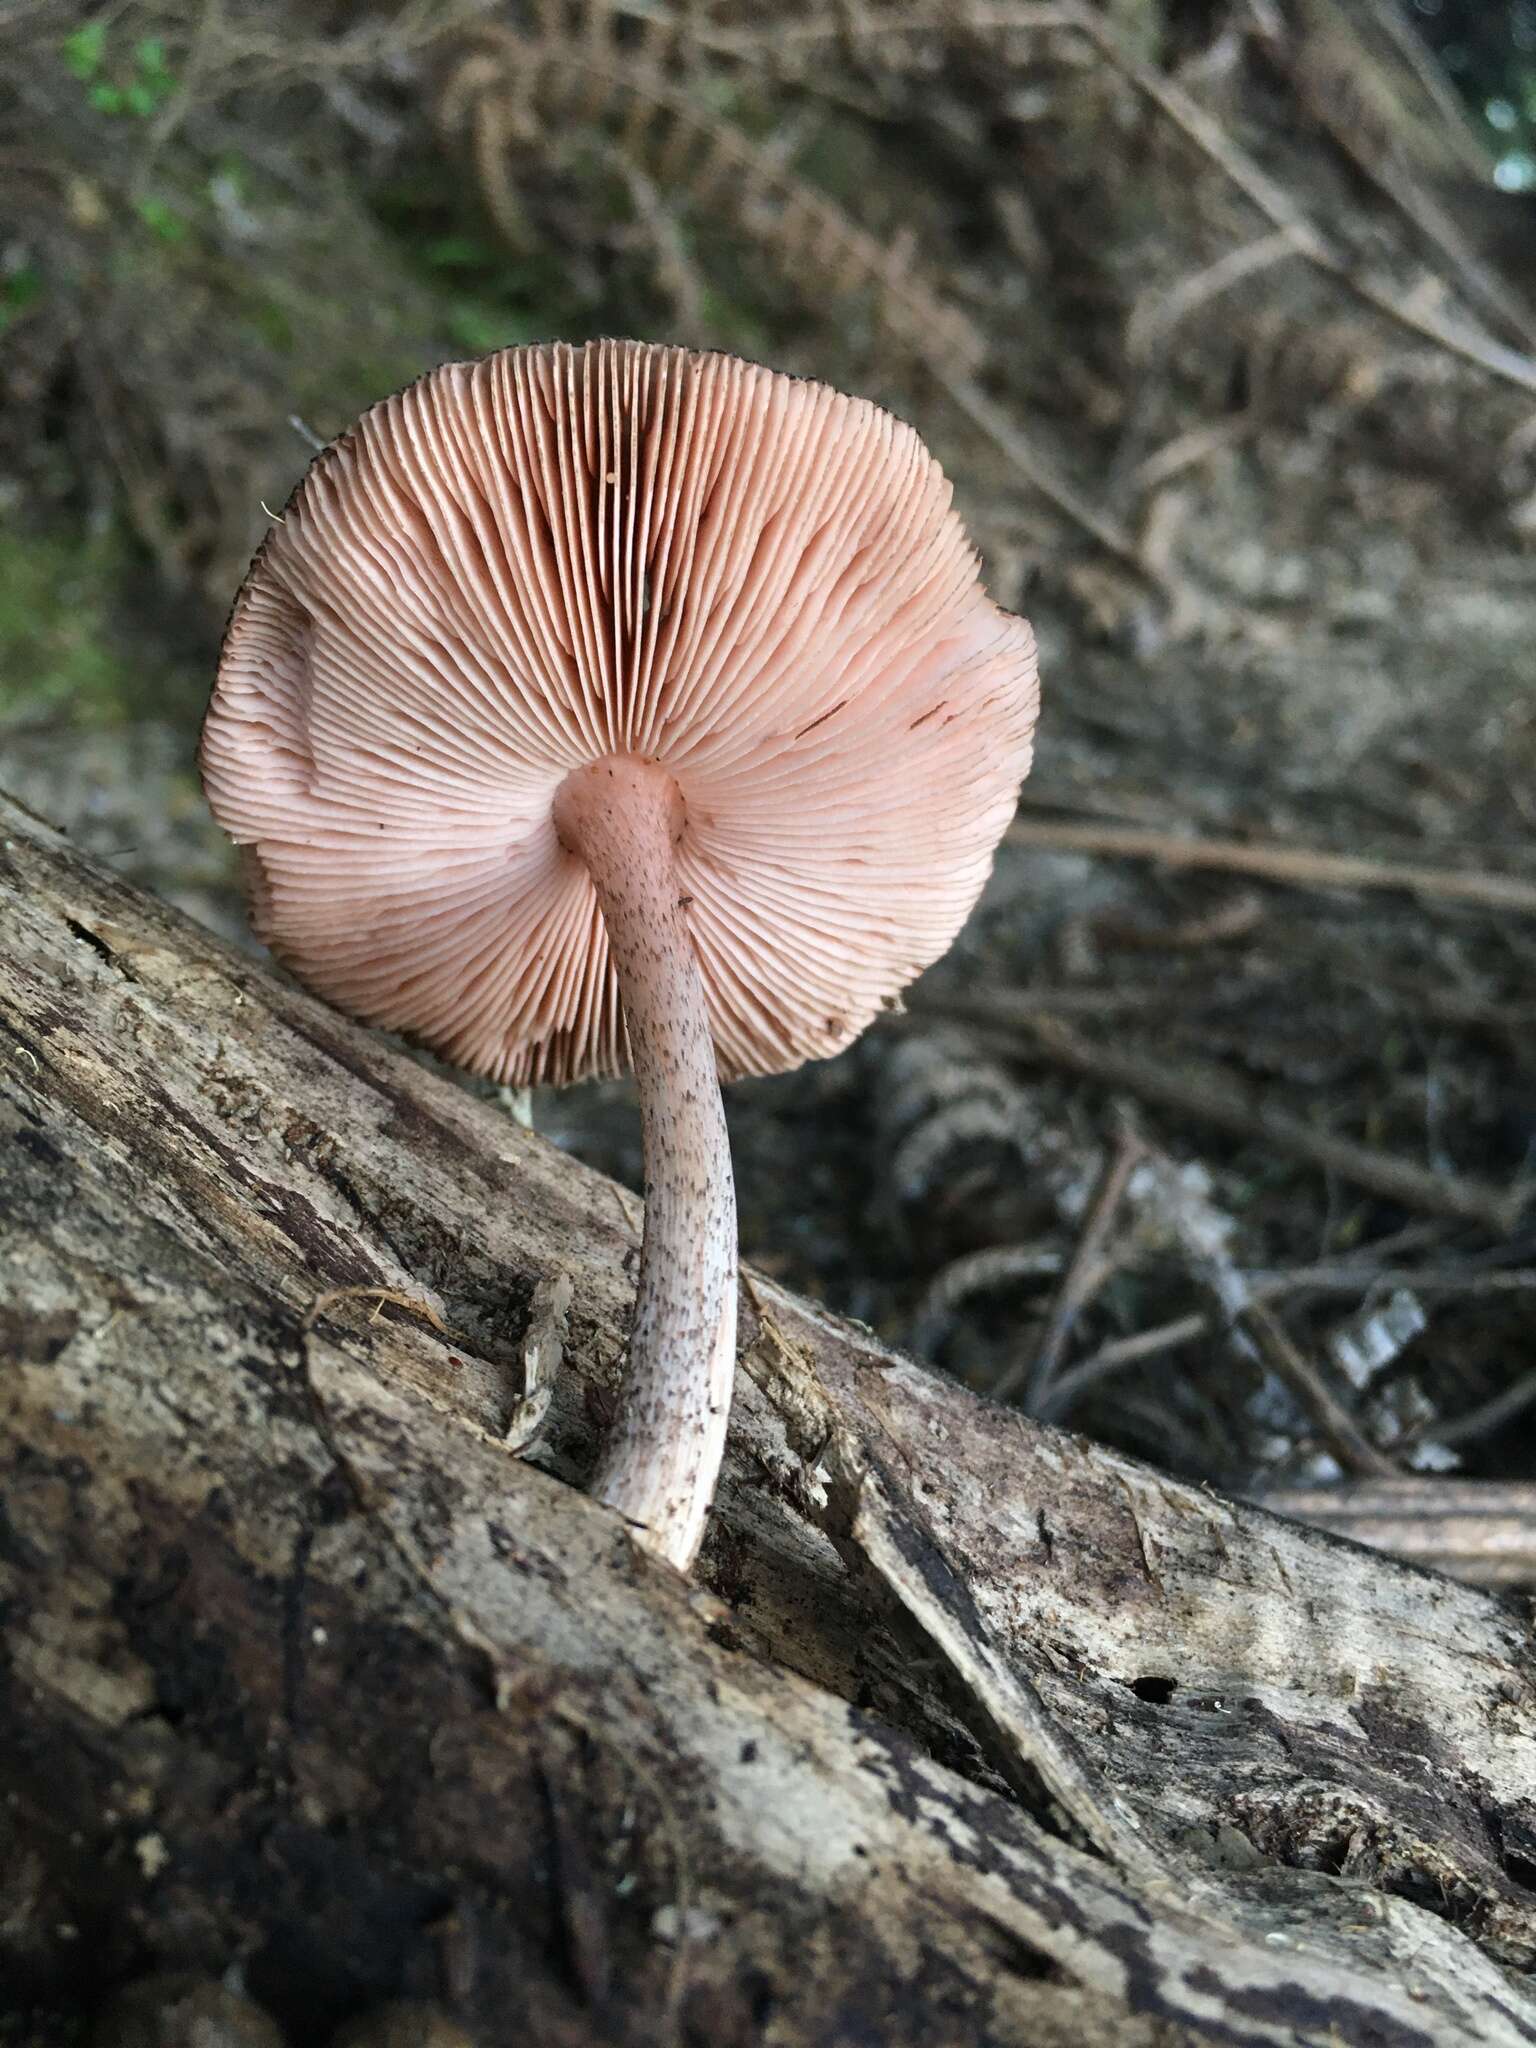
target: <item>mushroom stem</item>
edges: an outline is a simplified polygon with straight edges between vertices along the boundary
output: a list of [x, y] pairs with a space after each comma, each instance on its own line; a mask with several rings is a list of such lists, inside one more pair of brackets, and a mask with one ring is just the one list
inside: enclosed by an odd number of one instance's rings
[[733, 1175], [703, 983], [679, 892], [673, 850], [684, 823], [684, 803], [673, 777], [651, 762], [617, 755], [572, 772], [557, 793], [553, 814], [562, 844], [584, 862], [593, 881], [619, 983], [642, 1119], [646, 1208], [624, 1402], [598, 1472], [595, 1492], [628, 1520], [642, 1545], [686, 1572], [697, 1554], [721, 1463], [733, 1386], [737, 1305], [737, 1226]]

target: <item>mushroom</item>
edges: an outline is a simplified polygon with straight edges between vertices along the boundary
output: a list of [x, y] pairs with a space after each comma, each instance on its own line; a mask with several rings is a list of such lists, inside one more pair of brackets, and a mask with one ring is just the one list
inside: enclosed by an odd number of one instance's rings
[[278, 958], [335, 1004], [502, 1083], [562, 1083], [633, 1066], [642, 1113], [647, 1203], [625, 1398], [596, 1482], [644, 1546], [686, 1571], [697, 1552], [722, 1456], [735, 1362], [736, 1204], [718, 1079], [780, 1071], [840, 1050], [952, 941], [982, 887], [1028, 766], [1037, 695], [1030, 627], [988, 601], [941, 472], [912, 430], [873, 404], [730, 357], [630, 342], [524, 347], [441, 368], [376, 406], [317, 459], [258, 554], [232, 614], [199, 755], [211, 808], [247, 853], [256, 927]]

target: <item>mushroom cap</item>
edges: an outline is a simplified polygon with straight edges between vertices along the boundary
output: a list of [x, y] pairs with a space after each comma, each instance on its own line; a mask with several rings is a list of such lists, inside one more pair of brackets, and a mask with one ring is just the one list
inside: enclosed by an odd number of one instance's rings
[[778, 1071], [838, 1050], [951, 942], [982, 888], [1029, 763], [1037, 696], [1031, 629], [987, 600], [943, 475], [912, 429], [873, 404], [733, 358], [626, 341], [507, 349], [478, 362], [447, 364], [374, 408], [316, 460], [256, 557], [228, 627], [199, 757], [211, 808], [248, 857], [255, 926], [279, 959], [330, 1001], [501, 1082], [561, 1082], [624, 1068], [627, 1049], [615, 976], [590, 875], [557, 838], [551, 807], [566, 774], [609, 755], [634, 754], [665, 766], [684, 798], [676, 867], [723, 1075]]

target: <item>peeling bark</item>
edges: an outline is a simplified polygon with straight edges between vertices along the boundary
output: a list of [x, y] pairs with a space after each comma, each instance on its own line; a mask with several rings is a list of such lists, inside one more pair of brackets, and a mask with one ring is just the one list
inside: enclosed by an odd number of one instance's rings
[[[1536, 2042], [1536, 1701], [1527, 1611], [1159, 1475], [971, 1397], [759, 1279], [747, 1289], [726, 1481], [696, 1585], [639, 1555], [613, 1515], [583, 1494], [616, 1384], [638, 1236], [617, 1191], [548, 1144], [92, 865], [19, 810], [0, 805], [1, 1678], [0, 2039], [62, 2044], [123, 1984], [157, 1969], [220, 1975], [233, 1963], [297, 2044], [386, 1998], [433, 1998], [479, 2042], [1368, 2043], [1387, 2048]], [[532, 1368], [561, 1352], [545, 1431], [522, 1457]]]

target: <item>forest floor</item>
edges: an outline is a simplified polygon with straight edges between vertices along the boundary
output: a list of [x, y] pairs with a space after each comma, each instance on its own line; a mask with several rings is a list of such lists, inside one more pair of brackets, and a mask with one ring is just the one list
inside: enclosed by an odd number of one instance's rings
[[[134, 171], [141, 271], [113, 275], [127, 341], [111, 365], [29, 303], [10, 368], [26, 403], [0, 438], [0, 494], [40, 517], [0, 570], [0, 782], [87, 847], [233, 937], [245, 932], [230, 856], [200, 802], [191, 752], [242, 550], [305, 459], [289, 411], [331, 430], [415, 365], [536, 332], [659, 331], [740, 347], [890, 397], [935, 441], [983, 547], [994, 595], [1035, 620], [1045, 705], [1020, 825], [965, 933], [896, 1018], [838, 1059], [728, 1092], [746, 1257], [968, 1381], [1192, 1477], [1238, 1488], [1415, 1471], [1531, 1477], [1536, 1227], [1520, 1196], [1536, 1187], [1536, 551], [1528, 418], [1487, 408], [1479, 374], [1288, 277], [1229, 294], [1190, 355], [1116, 384], [1107, 337], [1173, 300], [1230, 229], [1220, 178], [1145, 116], [1145, 101], [1058, 42], [1029, 46], [1021, 73], [1045, 115], [957, 68], [930, 86], [881, 74], [881, 99], [828, 109], [796, 160], [837, 198], [859, 190], [875, 151], [927, 242], [965, 215], [950, 295], [1006, 342], [987, 388], [1032, 434], [1061, 402], [1054, 443], [1095, 503], [1137, 504], [1138, 567], [1104, 557], [1073, 523], [1049, 520], [997, 435], [959, 432], [949, 400], [860, 357], [857, 330], [771, 315], [696, 218], [683, 234], [638, 166], [545, 170], [526, 184], [534, 249], [489, 255], [487, 217], [463, 224], [433, 167], [408, 55], [380, 59], [359, 33], [356, 57], [325, 76], [327, 117], [373, 167], [335, 166], [314, 229], [261, 137], [273, 110], [238, 89], [263, 50], [201, 58], [208, 111], [183, 112]], [[1213, 29], [1189, 74], [1233, 120], [1272, 122], [1270, 156], [1383, 262], [1407, 260], [1277, 102], [1277, 81], [1303, 75]], [[535, 1128], [635, 1186], [638, 1122], [622, 1085], [535, 1097]], [[379, 295], [334, 290], [300, 360], [280, 337], [354, 245], [393, 237], [426, 256], [401, 272], [394, 327], [379, 339]], [[57, 91], [139, 91], [159, 121], [153, 39], [134, 45], [136, 72], [71, 34]], [[44, 252], [88, 246], [116, 144], [104, 130], [98, 157], [35, 232]], [[198, 343], [256, 275], [223, 257], [275, 247], [208, 397]], [[183, 160], [223, 165], [173, 213], [143, 197], [144, 163]], [[756, 151], [783, 109], [742, 91], [723, 105]], [[1242, 843], [1198, 866], [1148, 856], [1192, 840]], [[81, 460], [80, 438], [104, 418], [132, 444]], [[1264, 848], [1319, 855], [1286, 881], [1262, 871]], [[1033, 177], [1028, 218], [1013, 205], [1016, 162]], [[1329, 857], [1372, 864], [1346, 888]], [[172, 286], [185, 319], [154, 324]], [[316, 396], [325, 348], [341, 367]]]
[[[1248, 1284], [1284, 1283], [1284, 1319], [1386, 1455], [1402, 1450], [1433, 1468], [1519, 1478], [1533, 1463], [1517, 1432], [1458, 1435], [1453, 1422], [1508, 1387], [1536, 1292], [1536, 1234], [1437, 1214], [1324, 1169], [1256, 1126], [1246, 1137], [1105, 1072], [1065, 1073], [1007, 1014], [1025, 1004], [1066, 1020], [1080, 1045], [1141, 1057], [1155, 1076], [1214, 1066], [1305, 1125], [1454, 1179], [1508, 1189], [1536, 1165], [1536, 850], [1523, 808], [1536, 784], [1536, 699], [1508, 688], [1536, 641], [1536, 563], [1511, 563], [1496, 607], [1480, 562], [1468, 619], [1463, 564], [1400, 553], [1395, 572], [1254, 549], [1272, 579], [1269, 645], [1232, 662], [1175, 645], [1141, 657], [1088, 643], [1061, 614], [1038, 606], [1046, 706], [1022, 821], [1046, 832], [1108, 818], [1153, 833], [1317, 849], [1436, 870], [1525, 877], [1533, 897], [1523, 912], [1394, 888], [1342, 889], [1075, 849], [1004, 844], [984, 898], [951, 954], [912, 991], [909, 1014], [836, 1059], [727, 1092], [747, 1259], [988, 1389], [1036, 1352], [1093, 1189], [1123, 1124], [1170, 1160], [1196, 1168], [1196, 1204], [1229, 1226], [1225, 1252]], [[1337, 1472], [1340, 1454], [1297, 1393], [1219, 1327], [1180, 1335], [1180, 1321], [1210, 1306], [1212, 1281], [1188, 1240], [1134, 1181], [1057, 1372], [1141, 1331], [1169, 1328], [1167, 1345], [1088, 1384], [1069, 1409], [1074, 1424], [1192, 1476], [1243, 1485]], [[190, 677], [183, 717], [82, 724], [66, 709], [17, 721], [4, 734], [5, 780], [17, 795], [121, 870], [247, 944], [233, 861], [195, 786], [195, 675], [184, 635], [159, 648], [148, 625], [132, 647], [135, 667]], [[534, 1096], [534, 1127], [634, 1187], [640, 1180], [638, 1120], [626, 1085], [599, 1083]]]

